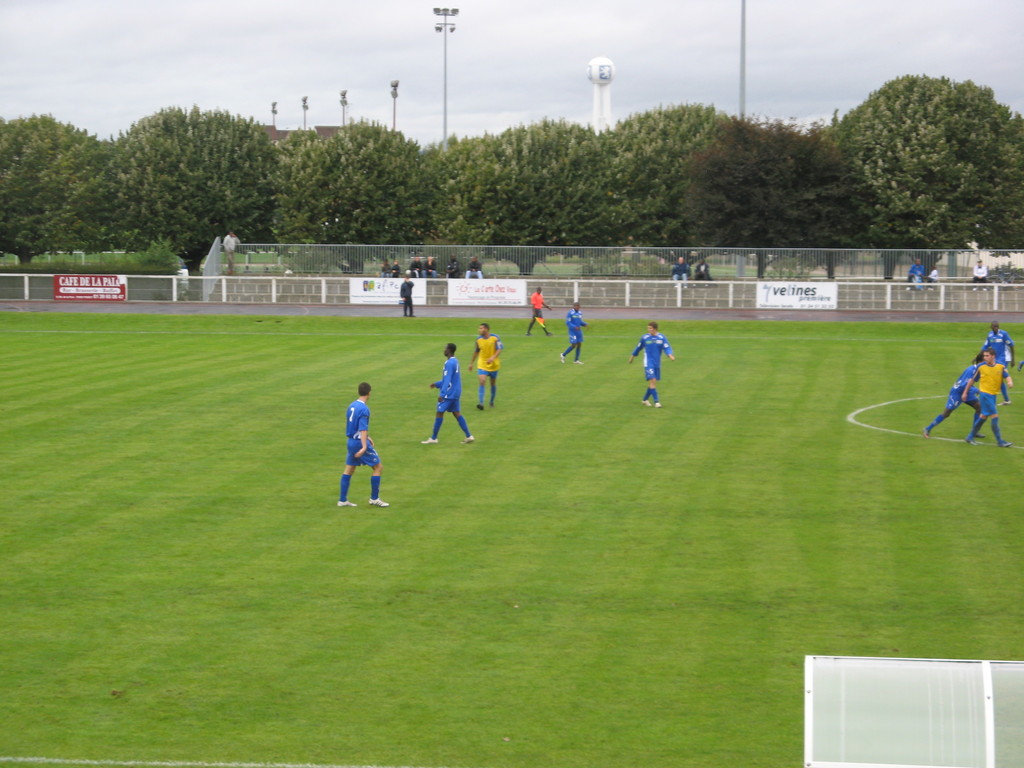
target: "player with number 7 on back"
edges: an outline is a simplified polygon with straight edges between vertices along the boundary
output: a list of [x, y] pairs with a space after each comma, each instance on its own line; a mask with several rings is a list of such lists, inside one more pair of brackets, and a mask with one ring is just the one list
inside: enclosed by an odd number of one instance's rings
[[382, 464], [369, 433], [370, 408], [366, 405], [372, 389], [370, 383], [362, 382], [357, 387], [358, 397], [348, 408], [346, 420], [347, 453], [346, 464], [340, 482], [340, 497], [338, 503], [338, 507], [354, 507], [358, 505], [347, 500], [352, 476], [358, 466], [368, 466], [372, 469], [370, 505], [381, 507], [391, 506], [379, 497], [382, 469]]

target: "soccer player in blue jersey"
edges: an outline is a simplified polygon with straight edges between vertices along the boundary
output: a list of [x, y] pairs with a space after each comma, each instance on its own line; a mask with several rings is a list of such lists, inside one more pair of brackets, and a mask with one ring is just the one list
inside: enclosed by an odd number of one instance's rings
[[581, 346], [583, 342], [583, 333], [582, 328], [588, 325], [582, 318], [580, 309], [580, 305], [577, 301], [568, 312], [566, 316], [566, 323], [568, 331], [569, 342], [569, 346], [560, 356], [560, 361], [564, 363], [567, 355], [575, 348], [575, 355], [574, 364], [584, 364], [580, 359]]
[[[986, 420], [990, 420], [992, 431], [998, 442], [999, 447], [1009, 447], [1013, 444], [1002, 439], [999, 424], [999, 419], [996, 403], [996, 397], [1000, 390], [1000, 386], [1005, 382], [1009, 387], [1013, 387], [1013, 382], [1004, 366], [995, 361], [995, 351], [988, 349], [982, 353], [984, 360], [978, 368], [972, 383], [977, 382], [981, 410], [975, 420], [971, 430], [965, 440], [968, 444], [975, 444], [975, 437], [981, 426]], [[965, 389], [961, 397], [965, 402], [969, 394], [969, 389]]]
[[[1012, 366], [1014, 343], [1012, 339], [1006, 331], [1000, 330], [999, 322], [993, 321], [990, 326], [991, 330], [988, 334], [981, 350], [991, 349], [995, 354], [995, 362], [1002, 365], [1009, 370]], [[1001, 385], [1001, 392], [1003, 399], [1003, 406], [1011, 403], [1005, 382]]]
[[457, 348], [454, 343], [448, 343], [444, 351], [446, 360], [443, 368], [441, 380], [430, 384], [430, 388], [439, 390], [439, 394], [433, 431], [431, 437], [421, 442], [425, 444], [438, 444], [437, 436], [443, 423], [443, 417], [446, 412], [451, 413], [456, 419], [466, 436], [462, 443], [473, 443], [474, 439], [463, 416], [461, 415], [460, 402], [462, 388], [461, 377], [458, 360], [454, 356]]
[[490, 407], [494, 407], [496, 395], [496, 384], [500, 366], [500, 357], [503, 347], [500, 337], [491, 333], [489, 324], [481, 323], [479, 327], [479, 335], [475, 343], [474, 350], [468, 370], [472, 372], [476, 363], [479, 383], [477, 410], [484, 410], [484, 398], [488, 379], [490, 382]]
[[671, 360], [675, 360], [672, 348], [666, 337], [658, 331], [658, 322], [650, 322], [647, 327], [647, 333], [641, 337], [628, 362], [632, 363], [642, 349], [644, 355], [643, 360], [645, 376], [648, 387], [641, 403], [649, 408], [652, 404], [657, 408], [662, 408], [657, 389], [657, 384], [661, 377], [661, 358], [663, 353]]
[[391, 506], [379, 497], [382, 469], [382, 463], [368, 434], [370, 411], [367, 403], [371, 390], [370, 383], [363, 382], [358, 385], [358, 398], [348, 407], [346, 419], [347, 454], [346, 463], [340, 482], [340, 495], [338, 507], [356, 507], [356, 504], [348, 500], [351, 477], [358, 466], [364, 465], [372, 468], [370, 505], [385, 507]]
[[[950, 390], [944, 411], [935, 417], [931, 423], [925, 427], [922, 433], [925, 438], [929, 437], [932, 429], [951, 415], [964, 401], [974, 409], [976, 417], [980, 415], [980, 408], [979, 395], [976, 387], [972, 386], [979, 365], [984, 358], [980, 352], [968, 367], [959, 376]], [[966, 399], [961, 398], [966, 387], [968, 394]], [[976, 433], [975, 437], [984, 437]]]

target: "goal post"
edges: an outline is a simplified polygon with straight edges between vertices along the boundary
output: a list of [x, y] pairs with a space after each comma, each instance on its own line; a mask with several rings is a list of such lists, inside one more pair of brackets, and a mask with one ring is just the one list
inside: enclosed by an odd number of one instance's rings
[[1008, 768], [1024, 766], [1024, 662], [810, 656], [805, 658], [805, 768]]

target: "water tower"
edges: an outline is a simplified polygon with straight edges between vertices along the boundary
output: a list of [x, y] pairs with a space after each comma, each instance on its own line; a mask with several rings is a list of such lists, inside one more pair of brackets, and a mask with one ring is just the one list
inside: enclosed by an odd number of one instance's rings
[[615, 65], [611, 60], [605, 57], [596, 57], [588, 63], [588, 78], [593, 85], [593, 128], [596, 133], [600, 133], [612, 127], [611, 96], [610, 86], [615, 74]]

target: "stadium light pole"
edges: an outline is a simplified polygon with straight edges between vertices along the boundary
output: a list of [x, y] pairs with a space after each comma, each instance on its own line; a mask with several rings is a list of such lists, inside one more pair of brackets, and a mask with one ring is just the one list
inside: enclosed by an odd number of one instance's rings
[[444, 58], [443, 79], [443, 136], [442, 147], [445, 152], [448, 147], [447, 108], [447, 39], [449, 34], [455, 31], [455, 24], [448, 19], [457, 16], [459, 12], [459, 8], [441, 8], [435, 7], [432, 12], [444, 20], [435, 23], [435, 32], [441, 33], [444, 39], [443, 54]]
[[308, 97], [303, 95], [302, 99], [303, 121], [303, 130], [307, 130]]
[[391, 94], [393, 101], [393, 123], [392, 130], [395, 131], [397, 123], [397, 103], [399, 80], [391, 80]]
[[278, 113], [277, 106], [277, 102], [273, 101], [271, 106], [272, 120], [272, 131], [273, 141], [277, 141], [276, 117]]
[[342, 127], [345, 127], [346, 123], [346, 110], [348, 105], [347, 94], [347, 90], [340, 90], [340, 103], [342, 110]]
[[739, 116], [741, 120], [745, 118], [746, 80], [746, 0], [741, 0], [741, 19], [740, 42], [740, 82], [739, 105]]

